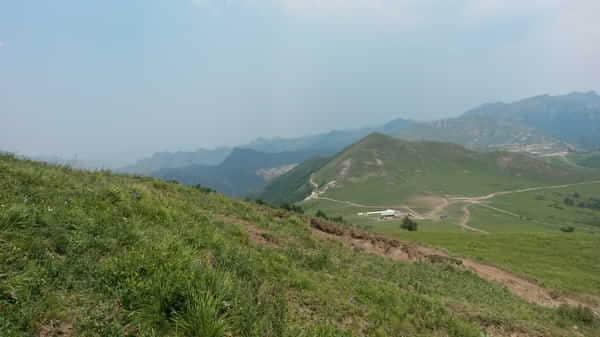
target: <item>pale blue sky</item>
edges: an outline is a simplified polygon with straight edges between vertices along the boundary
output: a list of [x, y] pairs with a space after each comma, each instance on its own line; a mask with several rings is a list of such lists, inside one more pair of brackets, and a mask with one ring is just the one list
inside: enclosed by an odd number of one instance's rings
[[31, 155], [42, 154], [103, 158], [124, 153], [138, 156], [149, 152], [240, 144], [260, 136], [298, 136], [327, 130], [374, 125], [396, 118], [432, 119], [455, 115], [487, 101], [507, 101], [544, 93], [556, 94], [600, 89], [600, 1], [594, 0], [438, 0], [116, 0], [94, 1], [68, 0], [19, 0], [0, 3], [0, 149]]

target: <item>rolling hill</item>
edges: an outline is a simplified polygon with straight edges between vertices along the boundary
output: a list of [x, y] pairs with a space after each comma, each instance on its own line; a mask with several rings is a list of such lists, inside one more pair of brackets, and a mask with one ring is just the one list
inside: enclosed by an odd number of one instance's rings
[[329, 189], [326, 194], [330, 196], [348, 196], [357, 201], [384, 202], [405, 200], [418, 195], [481, 195], [500, 190], [509, 190], [532, 185], [573, 182], [583, 179], [587, 171], [574, 169], [549, 163], [521, 153], [501, 152], [476, 152], [455, 144], [426, 141], [414, 142], [406, 141], [379, 134], [373, 134], [345, 150], [314, 174], [314, 180], [320, 187], [335, 181], [335, 186]]
[[[281, 336], [285, 337], [400, 336], [441, 336], [458, 337], [503, 336], [594, 336], [600, 328], [600, 323], [590, 308], [574, 307], [558, 293], [548, 301], [525, 296], [509, 283], [499, 283], [489, 271], [495, 271], [521, 286], [546, 295], [548, 291], [517, 277], [476, 262], [448, 257], [443, 253], [349, 229], [301, 215], [231, 199], [187, 186], [168, 183], [152, 178], [115, 175], [108, 172], [88, 172], [22, 160], [0, 154], [0, 335], [8, 337], [35, 336]], [[594, 245], [590, 238], [572, 241], [572, 256], [579, 256], [582, 243]]]
[[259, 198], [273, 204], [291, 203], [295, 203], [302, 200], [312, 193], [313, 187], [309, 182], [310, 176], [328, 162], [328, 158], [317, 157], [308, 160], [301, 164], [282, 176], [276, 178], [268, 184], [259, 196]]
[[[481, 195], [495, 191], [517, 189], [522, 187], [556, 183], [566, 183], [585, 179], [591, 170], [565, 165], [555, 164], [520, 153], [495, 151], [487, 152], [477, 152], [455, 144], [428, 141], [410, 142], [377, 133], [374, 133], [339, 154], [312, 174], [314, 184], [327, 189], [323, 196], [373, 204], [386, 204], [391, 205], [419, 196], [472, 195]], [[297, 202], [310, 195], [308, 173], [304, 173], [303, 185], [296, 182], [297, 177], [285, 175], [276, 180], [278, 190], [298, 191], [298, 186], [303, 186], [301, 194], [288, 194]], [[263, 196], [266, 200], [276, 200], [270, 187]]]

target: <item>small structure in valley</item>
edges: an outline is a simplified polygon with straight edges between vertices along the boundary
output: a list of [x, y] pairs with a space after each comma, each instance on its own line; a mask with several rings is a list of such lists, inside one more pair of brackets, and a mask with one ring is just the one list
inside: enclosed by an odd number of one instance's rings
[[370, 212], [362, 213], [358, 213], [359, 216], [378, 216], [382, 218], [388, 218], [397, 217], [400, 215], [398, 211], [390, 209], [389, 209], [382, 211]]

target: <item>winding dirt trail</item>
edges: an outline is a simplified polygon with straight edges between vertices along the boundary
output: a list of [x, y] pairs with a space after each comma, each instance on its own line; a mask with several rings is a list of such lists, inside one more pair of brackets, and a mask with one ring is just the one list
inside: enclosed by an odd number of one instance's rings
[[464, 213], [464, 214], [463, 218], [459, 224], [459, 225], [463, 230], [467, 230], [480, 233], [483, 234], [488, 234], [490, 233], [470, 226], [468, 225], [470, 221], [471, 217], [471, 213], [469, 207], [470, 209], [471, 204], [466, 204], [462, 209]]
[[[416, 212], [407, 205], [401, 205], [394, 208], [397, 209], [404, 209], [408, 210], [418, 218], [416, 219], [429, 220], [439, 219], [441, 215], [448, 206], [460, 203], [466, 204], [462, 209], [464, 215], [458, 226], [464, 229], [485, 234], [489, 234], [488, 232], [469, 226], [471, 216], [470, 207], [476, 205], [493, 210], [497, 212], [516, 217], [521, 217], [521, 215], [489, 205], [485, 202], [498, 196], [555, 189], [560, 189], [583, 185], [600, 184], [600, 180], [551, 186], [542, 186], [513, 190], [494, 192], [483, 196], [473, 197], [458, 196], [441, 198], [442, 202], [427, 213], [421, 214]], [[336, 181], [332, 181], [319, 190], [319, 186], [314, 180], [314, 178], [311, 174], [310, 183], [314, 189], [311, 195], [305, 199], [305, 201], [315, 199], [325, 200], [354, 207], [372, 209], [378, 209], [391, 208], [388, 206], [365, 205], [349, 201], [339, 200], [322, 196], [330, 187], [335, 186]]]

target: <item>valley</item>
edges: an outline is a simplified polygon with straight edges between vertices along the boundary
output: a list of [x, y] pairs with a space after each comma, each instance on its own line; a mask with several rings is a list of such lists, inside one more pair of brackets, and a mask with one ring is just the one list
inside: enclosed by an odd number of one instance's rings
[[[420, 230], [410, 235], [380, 228], [368, 231], [277, 208], [228, 198], [205, 190], [150, 178], [115, 175], [108, 172], [87, 172], [0, 155], [0, 260], [0, 329], [4, 336], [41, 335], [126, 335], [149, 336], [177, 331], [184, 336], [233, 335], [321, 336], [388, 335], [475, 337], [487, 336], [593, 336], [600, 326], [597, 316], [598, 236], [580, 233], [560, 238], [555, 234], [509, 237], [456, 231], [439, 236]], [[498, 196], [504, 198], [535, 193], [552, 193], [548, 190]], [[560, 271], [570, 277], [556, 277], [552, 264], [561, 265]], [[534, 257], [540, 268], [529, 270], [528, 260]], [[488, 263], [492, 254], [501, 254], [503, 261]], [[592, 185], [584, 185], [581, 197], [593, 189]]]

